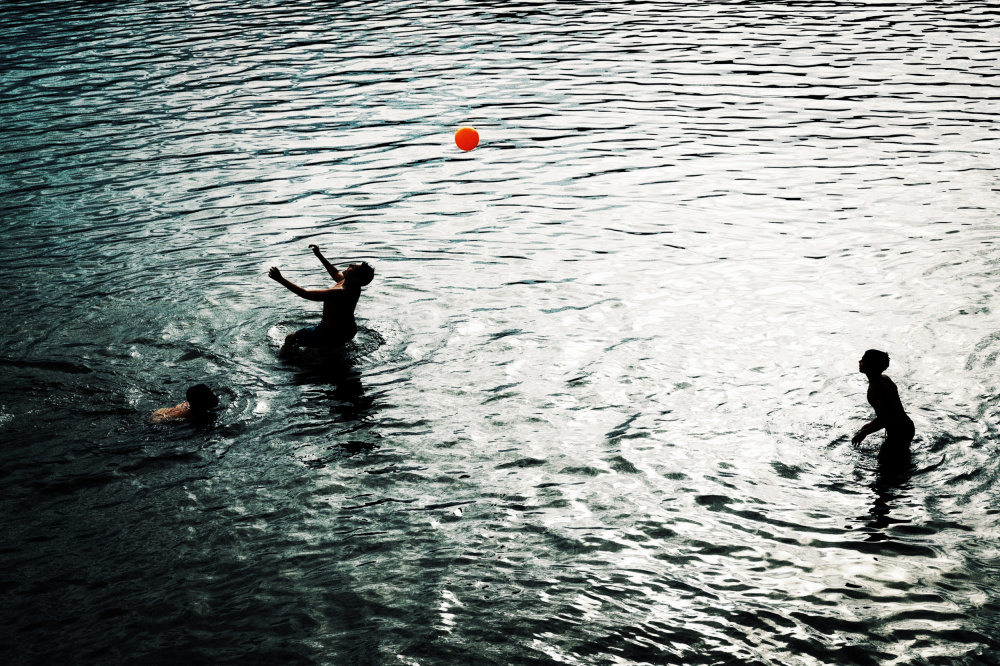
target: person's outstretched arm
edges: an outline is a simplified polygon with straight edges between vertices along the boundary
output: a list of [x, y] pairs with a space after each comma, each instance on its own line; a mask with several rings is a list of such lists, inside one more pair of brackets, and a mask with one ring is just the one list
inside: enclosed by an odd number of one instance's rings
[[306, 290], [292, 283], [283, 277], [277, 267], [271, 267], [269, 271], [268, 276], [284, 286], [297, 295], [305, 299], [313, 301], [325, 301], [332, 290]]
[[852, 443], [856, 445], [860, 444], [868, 435], [878, 431], [884, 427], [877, 416], [874, 420], [864, 425], [852, 439]]
[[344, 279], [343, 274], [336, 269], [321, 253], [320, 248], [314, 244], [310, 244], [308, 247], [314, 252], [315, 256], [319, 259], [330, 275], [337, 283]]

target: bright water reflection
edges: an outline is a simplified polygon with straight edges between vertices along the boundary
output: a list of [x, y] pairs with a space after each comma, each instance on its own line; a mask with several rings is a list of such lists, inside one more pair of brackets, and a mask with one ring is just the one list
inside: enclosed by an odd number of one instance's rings
[[[5, 612], [0, 647], [16, 663], [160, 661], [358, 664], [875, 663], [996, 663], [999, 646], [996, 355], [996, 114], [1000, 14], [988, 3], [451, 3], [169, 2], [6, 4], [2, 13], [2, 281], [8, 288], [0, 353]], [[280, 359], [275, 352], [286, 331], [317, 321], [319, 310], [292, 297], [264, 277], [273, 262], [304, 287], [326, 284], [308, 244], [319, 243], [334, 260], [367, 259], [379, 273], [359, 305], [364, 330], [345, 356]], [[918, 432], [912, 473], [889, 479], [876, 473], [874, 449], [853, 450], [848, 437], [869, 414], [856, 360], [866, 347], [883, 347]], [[144, 419], [199, 380], [224, 388], [227, 406], [213, 427], [150, 430]], [[481, 148], [460, 155], [450, 133], [465, 123], [481, 130]]]

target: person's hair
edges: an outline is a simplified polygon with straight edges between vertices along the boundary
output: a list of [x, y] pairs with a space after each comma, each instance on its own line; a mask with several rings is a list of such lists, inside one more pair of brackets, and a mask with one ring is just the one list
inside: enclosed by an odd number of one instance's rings
[[363, 261], [355, 265], [354, 270], [352, 274], [358, 276], [351, 281], [360, 286], [365, 286], [371, 283], [375, 274], [373, 267], [366, 262]]
[[880, 374], [888, 368], [890, 361], [888, 354], [883, 351], [873, 349], [869, 349], [864, 354], [862, 358], [865, 362], [867, 368], [872, 372]]
[[205, 384], [198, 384], [187, 389], [186, 396], [187, 401], [192, 409], [198, 411], [208, 411], [218, 406], [219, 400], [215, 393]]

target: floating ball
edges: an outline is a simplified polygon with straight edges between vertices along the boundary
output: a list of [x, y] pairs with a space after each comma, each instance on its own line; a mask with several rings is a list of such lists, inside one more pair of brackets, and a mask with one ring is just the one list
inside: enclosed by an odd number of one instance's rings
[[469, 151], [475, 148], [479, 142], [479, 135], [477, 131], [470, 127], [462, 127], [455, 132], [455, 143], [462, 151]]

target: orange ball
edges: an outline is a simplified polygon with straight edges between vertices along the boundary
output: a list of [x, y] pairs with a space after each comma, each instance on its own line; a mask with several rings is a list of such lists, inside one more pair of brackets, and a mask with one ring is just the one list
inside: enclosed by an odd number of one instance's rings
[[455, 143], [462, 151], [469, 151], [475, 148], [479, 142], [479, 135], [477, 131], [470, 127], [462, 127], [455, 132]]

